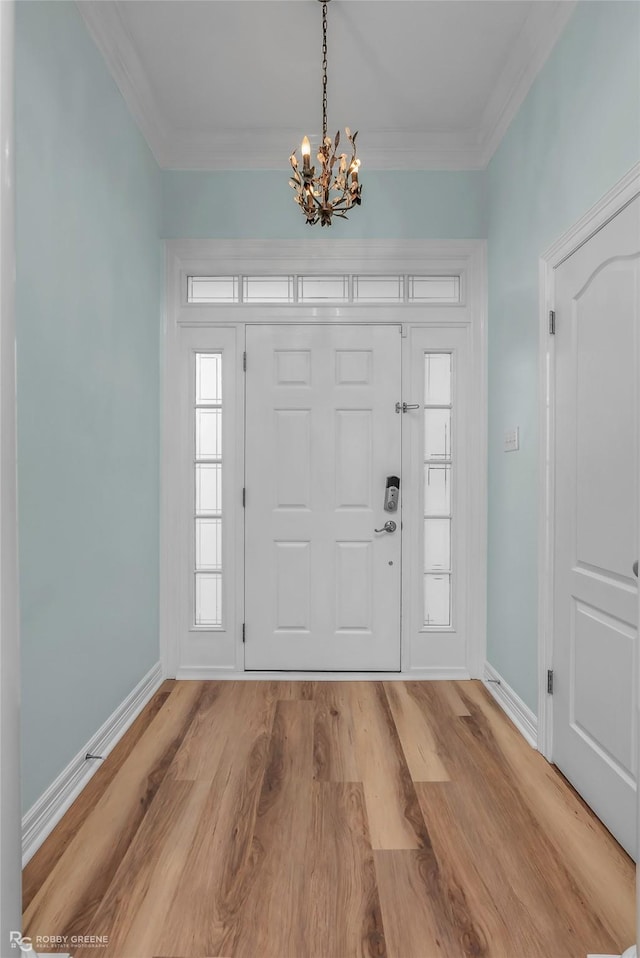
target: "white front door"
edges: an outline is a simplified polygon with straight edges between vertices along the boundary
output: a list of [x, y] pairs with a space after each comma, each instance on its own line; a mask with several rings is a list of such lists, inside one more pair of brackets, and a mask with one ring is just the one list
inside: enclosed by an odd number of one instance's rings
[[637, 776], [635, 730], [638, 608], [637, 581], [632, 570], [638, 555], [638, 363], [640, 256], [640, 199], [636, 198], [556, 270], [556, 388], [555, 458], [556, 512], [555, 518], [553, 759], [632, 857], [636, 855], [635, 786]]
[[401, 335], [399, 326], [247, 326], [246, 421], [245, 606], [245, 666], [255, 670], [400, 670], [401, 509], [394, 513], [383, 510], [387, 476], [400, 476], [402, 416], [394, 408], [401, 395]]

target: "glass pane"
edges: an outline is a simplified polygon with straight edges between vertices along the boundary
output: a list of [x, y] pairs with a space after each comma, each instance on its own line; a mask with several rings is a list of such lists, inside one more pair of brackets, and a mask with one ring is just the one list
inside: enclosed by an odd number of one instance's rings
[[430, 518], [425, 520], [425, 571], [450, 571], [451, 565], [451, 520], [447, 518]]
[[447, 409], [432, 409], [426, 408], [425, 413], [425, 447], [424, 456], [425, 460], [436, 459], [449, 459], [451, 455], [451, 411]]
[[460, 299], [460, 276], [411, 276], [409, 280], [409, 301], [416, 301], [438, 303], [458, 303]]
[[292, 276], [275, 276], [271, 277], [261, 276], [248, 276], [243, 278], [243, 301], [247, 303], [270, 302], [289, 303], [294, 301], [294, 281]]
[[424, 466], [424, 511], [426, 516], [440, 515], [449, 516], [451, 507], [451, 466], [437, 463], [429, 463]]
[[298, 298], [300, 302], [316, 302], [320, 301], [347, 302], [349, 298], [349, 287], [348, 276], [327, 276], [317, 277], [299, 276], [298, 281]]
[[220, 353], [196, 353], [196, 404], [209, 404], [221, 402], [221, 363], [222, 357]]
[[445, 405], [451, 403], [451, 353], [425, 353], [425, 405]]
[[449, 575], [424, 575], [424, 626], [451, 626], [451, 581]]
[[222, 559], [221, 548], [221, 518], [216, 518], [195, 519], [195, 562], [197, 570], [213, 570], [220, 571]]
[[207, 464], [197, 464], [195, 468], [196, 487], [195, 492], [195, 510], [197, 514], [213, 514], [220, 513], [222, 504], [221, 491], [222, 468], [220, 463], [209, 463]]
[[221, 575], [214, 573], [203, 573], [195, 575], [195, 625], [218, 627], [222, 625], [222, 590]]
[[187, 286], [187, 302], [192, 303], [232, 303], [238, 301], [238, 278], [233, 276], [199, 277], [188, 277]]
[[221, 457], [221, 409], [205, 409], [195, 409], [196, 421], [196, 459], [212, 459]]
[[377, 277], [369, 276], [354, 276], [354, 301], [385, 302], [402, 302], [404, 298], [404, 276]]

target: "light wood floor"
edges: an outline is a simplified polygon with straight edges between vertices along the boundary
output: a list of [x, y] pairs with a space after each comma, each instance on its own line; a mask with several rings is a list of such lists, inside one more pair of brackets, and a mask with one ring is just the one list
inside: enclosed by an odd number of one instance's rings
[[618, 954], [635, 940], [633, 864], [553, 767], [525, 743], [479, 682], [166, 682], [24, 871], [25, 935], [109, 935], [108, 948], [70, 949], [75, 958], [443, 958], [486, 956], [506, 958], [584, 958], [588, 952]]

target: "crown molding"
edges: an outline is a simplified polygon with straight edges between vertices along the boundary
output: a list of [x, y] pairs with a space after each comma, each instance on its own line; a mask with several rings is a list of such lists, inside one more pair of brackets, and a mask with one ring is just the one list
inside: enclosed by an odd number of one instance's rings
[[482, 115], [480, 123], [480, 163], [483, 168], [487, 166], [539, 73], [568, 22], [576, 6], [577, 0], [555, 0], [556, 6], [555, 14], [550, 20], [545, 14], [546, 4], [534, 3], [501, 73], [493, 92]]
[[128, 108], [158, 163], [169, 135], [156, 100], [147, 74], [138, 55], [135, 45], [126, 27], [120, 11], [120, 0], [109, 2], [96, 2], [92, 0], [76, 0], [76, 5], [91, 37], [102, 55], [113, 78]]
[[[121, 14], [122, 1], [75, 0], [91, 37], [102, 55], [133, 117], [161, 168], [171, 170], [282, 170], [287, 168], [289, 151], [298, 143], [300, 131], [263, 129], [259, 131], [229, 130], [203, 135], [166, 127], [147, 74]], [[555, 0], [556, 11], [550, 20], [543, 14], [547, 4], [534, 4], [506, 62], [477, 127], [458, 132], [367, 130], [364, 162], [368, 170], [478, 170], [485, 169], [574, 10], [577, 0]]]
[[[165, 140], [165, 147], [155, 156], [163, 169], [183, 170], [288, 170], [288, 160], [291, 150], [299, 148], [300, 130], [279, 130], [263, 129], [258, 131], [254, 130], [223, 131], [212, 135], [191, 135], [178, 132]], [[476, 145], [469, 146], [467, 134], [367, 130], [363, 160], [367, 170], [443, 170], [479, 169], [481, 165], [480, 152]], [[319, 137], [310, 137], [314, 154], [314, 141]]]
[[424, 272], [426, 262], [438, 262], [438, 269], [459, 269], [472, 262], [483, 248], [484, 241], [475, 239], [447, 240], [372, 239], [366, 240], [323, 237], [290, 240], [272, 239], [182, 239], [166, 241], [168, 275], [173, 275], [177, 269], [200, 270], [204, 276], [214, 262], [219, 273], [254, 272], [258, 273], [307, 272], [368, 272], [398, 271], [405, 273]]

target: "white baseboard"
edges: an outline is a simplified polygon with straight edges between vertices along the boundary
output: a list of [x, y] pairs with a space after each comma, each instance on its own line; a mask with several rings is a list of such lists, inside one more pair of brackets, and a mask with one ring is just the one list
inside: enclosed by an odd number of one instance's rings
[[44, 793], [24, 815], [22, 821], [22, 859], [24, 867], [60, 820], [101, 764], [97, 761], [86, 760], [86, 753], [107, 756], [160, 686], [164, 678], [161, 666], [159, 662], [148, 672], [122, 703], [118, 706], [101, 727], [71, 761]]
[[530, 745], [537, 750], [538, 725], [536, 716], [502, 677], [489, 663], [485, 662], [483, 681], [490, 693]]
[[462, 681], [469, 680], [473, 677], [467, 668], [459, 667], [454, 667], [450, 668], [442, 667], [432, 667], [424, 668], [416, 667], [398, 675], [399, 679], [407, 681]]
[[405, 672], [337, 672], [255, 671], [241, 671], [211, 667], [182, 667], [176, 671], [176, 680], [261, 681], [280, 680], [287, 681], [378, 681], [467, 680], [471, 677], [467, 669], [448, 669], [438, 668], [409, 670]]

